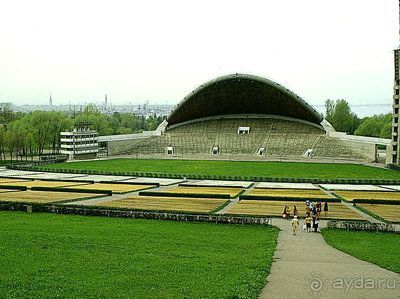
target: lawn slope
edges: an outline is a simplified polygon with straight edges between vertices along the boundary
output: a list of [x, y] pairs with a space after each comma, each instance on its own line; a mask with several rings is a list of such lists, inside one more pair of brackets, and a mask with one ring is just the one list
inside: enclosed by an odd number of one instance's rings
[[19, 298], [122, 298], [232, 298], [236, 296], [242, 298], [255, 298], [265, 284], [265, 279], [271, 265], [278, 231], [275, 227], [223, 225], [200, 223], [188, 223], [152, 220], [141, 220], [63, 215], [14, 212], [1, 211], [0, 216], [0, 298], [12, 297]]
[[215, 161], [193, 160], [169, 160], [121, 159], [110, 159], [112, 160], [91, 161], [55, 164], [45, 166], [45, 169], [65, 169], [88, 170], [119, 172], [150, 172], [174, 174], [187, 175], [209, 175], [230, 176], [253, 177], [276, 177], [299, 178], [336, 179], [400, 179], [400, 171], [391, 170], [360, 165], [348, 164], [316, 163], [284, 162], [238, 161]]
[[322, 234], [327, 243], [335, 248], [351, 255], [359, 259], [373, 263], [379, 266], [395, 272], [400, 273], [400, 246], [399, 248], [400, 241], [400, 234], [390, 233], [369, 232], [357, 231], [349, 231], [334, 229], [323, 229]]

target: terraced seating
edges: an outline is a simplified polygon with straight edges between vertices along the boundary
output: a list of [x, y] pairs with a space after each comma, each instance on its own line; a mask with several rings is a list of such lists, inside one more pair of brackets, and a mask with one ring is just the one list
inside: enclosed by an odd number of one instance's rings
[[[166, 147], [173, 146], [175, 155], [211, 155], [213, 146], [218, 146], [220, 150], [220, 155], [239, 155], [256, 156], [259, 148], [265, 148], [265, 157], [278, 158], [303, 158], [303, 154], [309, 149], [314, 149], [312, 158], [334, 158], [354, 160], [366, 160], [362, 155], [355, 153], [338, 139], [329, 138], [325, 136], [325, 131], [321, 128], [301, 122], [269, 118], [238, 119], [226, 118], [224, 119], [214, 119], [192, 123], [168, 129], [165, 134], [146, 139], [136, 144], [127, 154], [167, 155]], [[250, 127], [250, 134], [238, 134], [238, 127]]]
[[356, 160], [360, 160], [365, 159], [365, 157], [355, 152], [346, 145], [340, 140], [336, 138], [329, 138], [325, 136], [320, 136], [319, 140], [316, 143], [314, 150], [314, 157], [328, 158], [333, 157], [339, 159]]

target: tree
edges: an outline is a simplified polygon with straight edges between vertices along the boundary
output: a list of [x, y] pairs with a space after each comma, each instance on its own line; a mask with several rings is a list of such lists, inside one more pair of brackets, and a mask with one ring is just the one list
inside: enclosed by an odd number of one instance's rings
[[355, 132], [355, 135], [360, 135], [365, 136], [385, 138], [391, 138], [392, 114], [389, 114], [382, 115], [375, 115], [371, 117], [367, 117], [363, 119], [363, 120]]
[[4, 149], [5, 143], [5, 135], [6, 131], [4, 125], [0, 125], [0, 160], [5, 160], [5, 153]]
[[6, 104], [2, 104], [2, 105], [0, 108], [0, 123], [5, 125], [9, 123], [17, 117], [11, 108], [11, 104], [7, 103]]
[[340, 99], [335, 102], [331, 100], [327, 100], [325, 103], [326, 109], [326, 118], [332, 125], [336, 130], [341, 132], [345, 132], [349, 134], [353, 134], [360, 122], [356, 114], [352, 112], [348, 103], [346, 100]]
[[333, 100], [328, 99], [325, 103], [326, 111], [326, 117], [325, 117], [328, 121], [333, 119], [334, 118], [335, 110], [335, 102]]
[[87, 123], [91, 125], [92, 129], [96, 130], [97, 131], [99, 135], [112, 135], [113, 133], [113, 129], [105, 115], [100, 113], [97, 109], [95, 105], [91, 104], [87, 106], [86, 106], [83, 112], [79, 114], [75, 117], [75, 124], [83, 123]]
[[8, 129], [5, 135], [5, 144], [9, 154], [10, 154], [10, 158], [12, 162], [13, 160], [13, 156], [15, 152], [16, 146], [16, 140], [15, 138], [16, 134], [10, 129]]
[[52, 125], [50, 129], [50, 134], [51, 134], [50, 138], [52, 150], [53, 155], [59, 149], [60, 145], [60, 132], [63, 131], [67, 130], [71, 130], [73, 125], [73, 121], [65, 115], [60, 112], [48, 112], [49, 114], [50, 121]]
[[46, 112], [42, 111], [34, 111], [28, 116], [30, 117], [29, 122], [30, 122], [34, 140], [37, 147], [38, 156], [42, 155], [45, 147], [49, 142], [52, 128], [53, 124], [51, 122], [50, 114]]

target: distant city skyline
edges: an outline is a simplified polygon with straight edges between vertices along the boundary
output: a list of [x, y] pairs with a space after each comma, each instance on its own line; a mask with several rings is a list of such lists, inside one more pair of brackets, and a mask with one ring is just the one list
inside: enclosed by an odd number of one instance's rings
[[[167, 116], [174, 108], [176, 104], [149, 103], [129, 104], [125, 104], [105, 105], [105, 103], [89, 103], [96, 105], [100, 112], [105, 113], [122, 112], [129, 113], [133, 113], [137, 115], [151, 115], [155, 114], [158, 116]], [[14, 105], [12, 103], [12, 107], [15, 111], [26, 112], [30, 112], [36, 110], [45, 110], [50, 111], [50, 110], [67, 112], [84, 110], [86, 104], [68, 104], [54, 105], [44, 104], [38, 105], [34, 104]], [[350, 104], [351, 111], [357, 114], [359, 118], [369, 117], [375, 115], [391, 113], [392, 108], [392, 104], [366, 104], [352, 105]], [[325, 105], [321, 104], [312, 106], [320, 113], [325, 114]], [[1, 106], [6, 103], [0, 103]]]
[[393, 81], [393, 49], [399, 45], [397, 16], [398, 1], [359, 0], [345, 1], [310, 0], [301, 2], [293, 0], [271, 1], [216, 1], [205, 0], [201, 2], [161, 1], [132, 2], [124, 1], [51, 1], [47, 0], [29, 1], [16, 0], [3, 3], [0, 24], [0, 102], [10, 102], [17, 105], [30, 104], [48, 104], [50, 93], [53, 105], [67, 104], [71, 105], [100, 102], [106, 94], [111, 105], [130, 104], [136, 105], [148, 101], [153, 104], [167, 103], [175, 105], [198, 86], [216, 77], [232, 73], [248, 73], [269, 78], [287, 87], [313, 105], [323, 105], [326, 99], [346, 99], [351, 105], [372, 104], [391, 104]]

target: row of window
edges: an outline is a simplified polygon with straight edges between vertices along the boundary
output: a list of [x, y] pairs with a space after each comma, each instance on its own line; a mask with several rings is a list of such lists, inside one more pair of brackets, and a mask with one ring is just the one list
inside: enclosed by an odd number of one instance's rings
[[66, 139], [73, 139], [75, 136], [75, 139], [92, 138], [94, 138], [98, 137], [97, 133], [96, 135], [91, 134], [93, 135], [61, 135], [61, 138]]
[[[218, 146], [214, 146], [213, 148], [212, 146], [211, 152], [213, 155], [217, 155], [220, 154], [220, 148]], [[257, 155], [262, 156], [265, 154], [265, 148], [263, 147], [259, 147], [257, 151]], [[167, 154], [169, 155], [173, 155], [174, 153], [174, 147], [167, 147]]]
[[71, 141], [61, 142], [61, 148], [64, 145], [74, 145], [74, 143], [77, 147], [77, 145], [90, 144], [97, 145], [98, 143], [99, 142], [92, 140], [88, 140], [90, 141], [74, 141], [76, 142]]
[[77, 149], [69, 148], [65, 148], [61, 150], [64, 151], [72, 152], [74, 151], [76, 153], [90, 151], [98, 151], [98, 147], [87, 147], [85, 148]]

